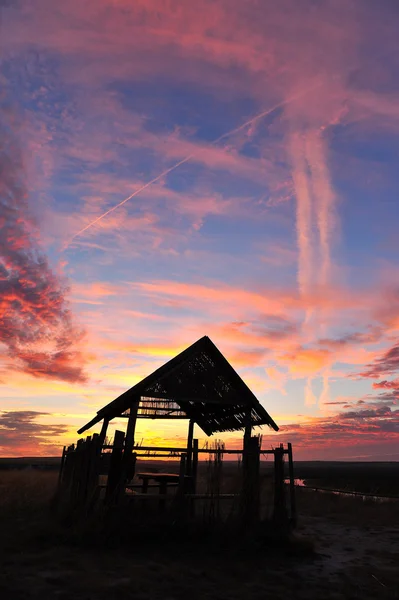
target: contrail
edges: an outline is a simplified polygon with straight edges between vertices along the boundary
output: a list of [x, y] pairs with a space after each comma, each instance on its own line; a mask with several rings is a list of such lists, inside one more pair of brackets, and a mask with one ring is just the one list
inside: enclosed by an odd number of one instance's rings
[[159, 180], [166, 175], [184, 163], [190, 160], [195, 154], [191, 154], [161, 173], [159, 175], [142, 186], [116, 205], [112, 207], [104, 213], [91, 222], [86, 226], [71, 237], [69, 241], [67, 241], [63, 248], [65, 250], [72, 242], [75, 238], [79, 236], [91, 227], [104, 218], [109, 214], [115, 210], [123, 205], [148, 187]]
[[[65, 250], [74, 240], [111, 213], [123, 205], [150, 186], [183, 164], [208, 150], [205, 148], [194, 153], [192, 153], [170, 167], [142, 186], [120, 202], [99, 216], [71, 237], [64, 245], [63, 250]], [[321, 83], [319, 83], [283, 101], [276, 104], [272, 107], [263, 111], [245, 122], [239, 126], [223, 134], [211, 142], [210, 145], [214, 145], [223, 139], [236, 133], [266, 116], [272, 113], [277, 109], [290, 103], [321, 85]]]

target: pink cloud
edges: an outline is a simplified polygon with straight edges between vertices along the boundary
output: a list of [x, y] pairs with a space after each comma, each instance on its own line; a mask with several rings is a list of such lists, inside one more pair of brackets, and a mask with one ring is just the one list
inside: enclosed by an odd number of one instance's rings
[[359, 374], [362, 377], [372, 378], [376, 379], [381, 377], [385, 375], [393, 374], [399, 370], [399, 345], [396, 344], [377, 358], [371, 364], [367, 365], [366, 370]]
[[84, 357], [78, 350], [83, 333], [74, 324], [66, 298], [66, 286], [50, 267], [47, 258], [40, 249], [34, 223], [29, 214], [27, 199], [27, 189], [22, 155], [19, 148], [18, 134], [7, 110], [0, 106], [0, 146], [0, 292], [0, 337], [7, 350], [8, 357], [12, 359], [12, 368], [25, 371], [37, 377], [59, 378], [74, 382], [85, 382]]
[[397, 380], [390, 380], [392, 381], [385, 380], [378, 382], [374, 382], [373, 384], [373, 388], [376, 389], [386, 389], [399, 390], [399, 379], [395, 379]]

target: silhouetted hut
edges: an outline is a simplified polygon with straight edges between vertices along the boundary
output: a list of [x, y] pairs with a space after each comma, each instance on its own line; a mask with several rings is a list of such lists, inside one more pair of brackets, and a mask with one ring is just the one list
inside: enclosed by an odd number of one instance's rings
[[[209, 338], [205, 336], [101, 409], [94, 418], [79, 430], [79, 435], [102, 422], [101, 432], [80, 440], [63, 451], [60, 471], [58, 495], [74, 509], [83, 506], [88, 513], [100, 497], [108, 507], [119, 505], [122, 499], [134, 502], [137, 509], [158, 497], [160, 511], [166, 507], [168, 485], [177, 488], [175, 506], [184, 501], [194, 516], [194, 501], [204, 501], [211, 515], [215, 514], [215, 502], [232, 502], [231, 507], [245, 523], [255, 523], [260, 517], [260, 454], [274, 455], [274, 497], [273, 519], [278, 524], [287, 522], [285, 490], [284, 455], [288, 455], [289, 462], [291, 523], [295, 522], [294, 476], [291, 444], [262, 450], [260, 436], [252, 436], [252, 428], [265, 425], [278, 432], [278, 426], [241, 378]], [[135, 427], [138, 418], [143, 419], [185, 419], [189, 421], [186, 447], [176, 448], [135, 445]], [[221, 432], [244, 431], [243, 448], [228, 449], [218, 443], [211, 447], [199, 448], [198, 439], [194, 439], [195, 423], [208, 436]], [[180, 457], [179, 473], [149, 472], [135, 474], [136, 458], [150, 455], [160, 457]], [[225, 453], [241, 456], [238, 488], [232, 493], [221, 492], [221, 462]], [[200, 452], [208, 454], [207, 469], [207, 490], [200, 491], [197, 486], [197, 469]], [[105, 440], [110, 420], [127, 418], [126, 432], [117, 430], [112, 443]], [[159, 494], [148, 494], [148, 481], [153, 481], [152, 487], [159, 487]], [[106, 484], [99, 481], [102, 475], [107, 475]], [[184, 509], [178, 513], [186, 514]]]
[[245, 383], [210, 339], [205, 336], [196, 342], [100, 410], [94, 418], [77, 432], [81, 434], [102, 421], [103, 423], [99, 441], [104, 442], [109, 422], [116, 418], [127, 417], [127, 424], [125, 442], [125, 454], [133, 450], [136, 423], [137, 419], [189, 419], [188, 442], [188, 451], [191, 452], [194, 423], [198, 425], [207, 436], [220, 432], [245, 431], [244, 440], [250, 438], [252, 427], [266, 425], [278, 432], [278, 426]]

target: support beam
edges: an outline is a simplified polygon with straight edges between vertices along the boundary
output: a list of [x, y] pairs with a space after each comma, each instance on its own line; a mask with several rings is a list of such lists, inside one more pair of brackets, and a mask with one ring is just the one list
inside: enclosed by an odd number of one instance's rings
[[287, 523], [287, 515], [285, 497], [285, 493], [284, 454], [284, 449], [282, 445], [274, 449], [274, 510], [273, 517], [274, 521], [280, 525]]
[[246, 448], [244, 453], [242, 466], [243, 470], [243, 483], [241, 497], [241, 514], [244, 523], [249, 526], [254, 524], [259, 520], [260, 512], [260, 438], [255, 436], [247, 439]]
[[137, 415], [140, 402], [140, 396], [130, 405], [130, 412], [127, 426], [124, 449], [123, 464], [123, 476], [127, 481], [131, 481], [133, 479], [135, 471], [135, 457], [133, 453], [135, 430], [137, 419]]
[[134, 444], [135, 429], [136, 425], [138, 408], [139, 408], [140, 398], [138, 398], [130, 407], [130, 412], [127, 427], [125, 441], [125, 453], [126, 450], [131, 452], [133, 448]]
[[125, 436], [124, 432], [116, 430], [115, 432], [114, 441], [109, 467], [106, 492], [105, 500], [107, 504], [112, 504], [117, 505], [124, 489], [124, 479], [122, 475], [123, 445]]
[[108, 417], [104, 417], [104, 418], [100, 434], [99, 433], [99, 438], [98, 443], [100, 447], [101, 448], [104, 444], [106, 438], [106, 434], [108, 426], [110, 420]]
[[194, 426], [195, 424], [193, 420], [190, 420], [188, 429], [187, 448], [186, 470], [186, 474], [190, 476], [192, 473], [192, 460], [193, 442]]
[[[151, 451], [153, 452], [182, 453], [186, 453], [186, 447], [168, 447], [146, 446], [139, 446], [138, 450], [141, 452]], [[224, 449], [222, 454], [235, 455], [243, 454], [244, 450], [242, 449]], [[220, 450], [212, 448], [201, 448], [197, 450], [199, 453], [210, 454], [216, 454], [220, 452]], [[274, 455], [275, 451], [274, 449], [262, 449], [261, 452], [262, 455]], [[113, 445], [107, 445], [104, 449], [112, 449]], [[283, 454], [287, 454], [289, 452], [283, 448]]]
[[194, 439], [193, 442], [193, 446], [192, 465], [191, 469], [192, 481], [192, 485], [193, 493], [196, 493], [197, 480], [198, 460], [198, 450], [199, 444], [198, 439]]
[[243, 446], [244, 454], [251, 442], [252, 430], [252, 411], [251, 407], [248, 407], [246, 411], [245, 427], [244, 434], [243, 442]]

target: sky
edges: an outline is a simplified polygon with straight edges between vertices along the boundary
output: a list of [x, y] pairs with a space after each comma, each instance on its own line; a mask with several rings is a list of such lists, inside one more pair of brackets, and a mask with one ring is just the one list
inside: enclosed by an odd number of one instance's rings
[[[3, 0], [0, 4], [0, 452], [2, 456], [55, 455], [78, 438], [76, 431], [106, 404], [203, 335], [209, 335], [280, 426], [278, 434], [263, 428], [263, 447], [290, 440], [297, 460], [399, 460], [399, 236], [398, 169], [399, 149], [399, 4], [394, 0], [245, 0], [68, 0]], [[147, 443], [184, 443], [187, 428], [181, 421], [140, 421], [136, 438]], [[240, 447], [241, 433], [220, 435], [231, 447]]]

